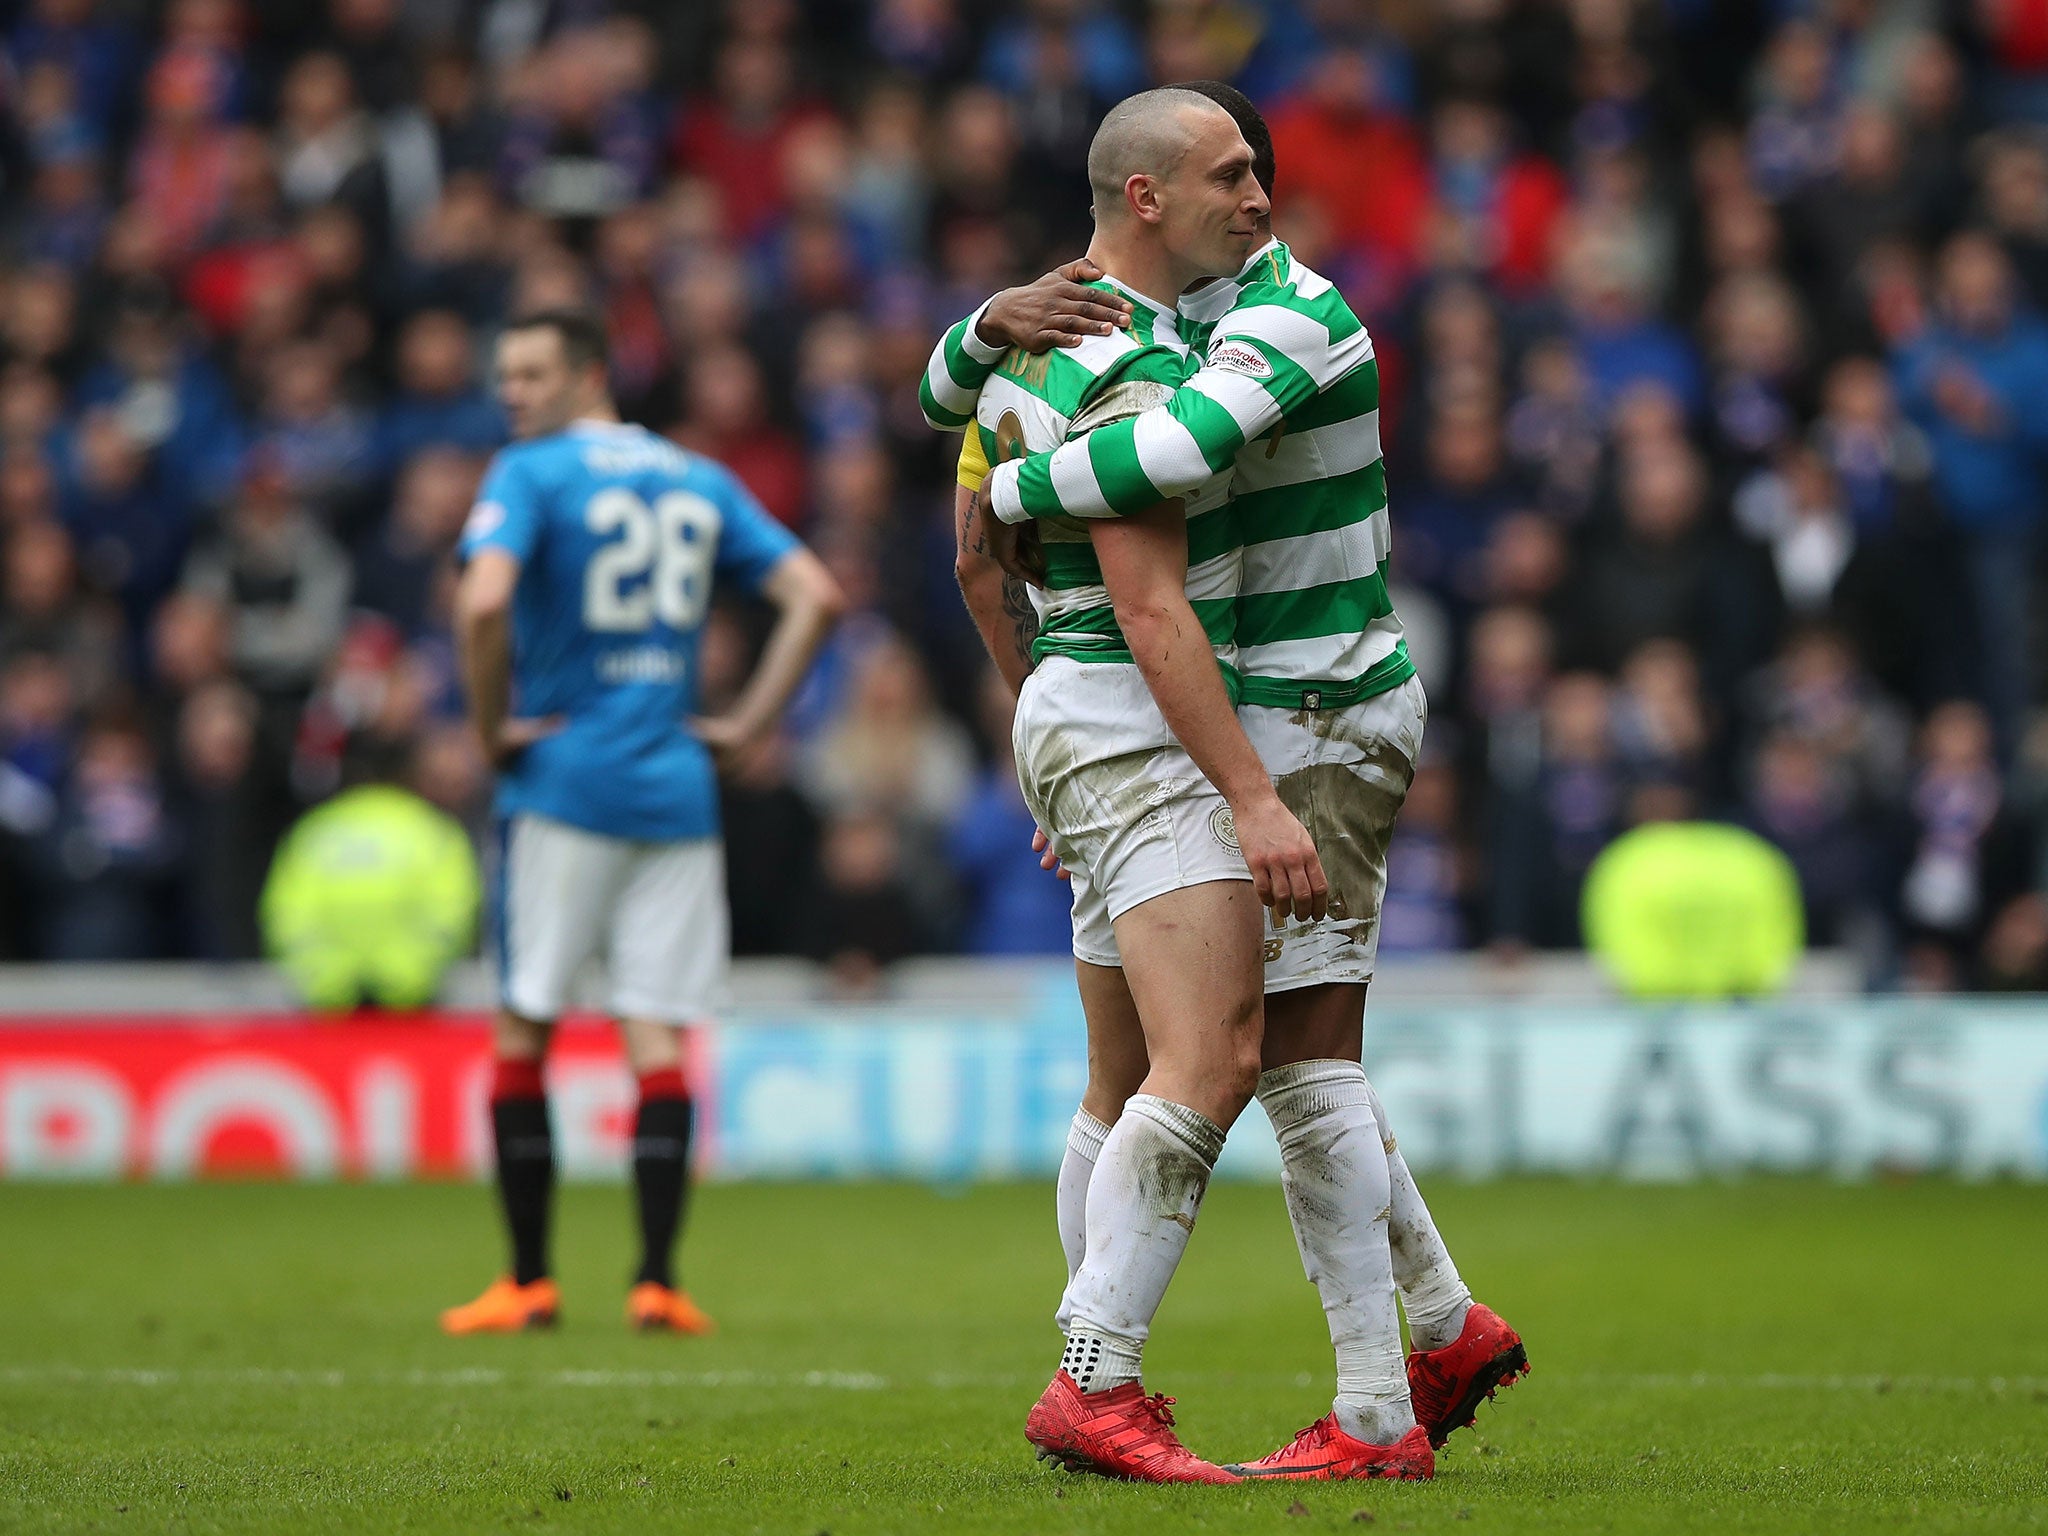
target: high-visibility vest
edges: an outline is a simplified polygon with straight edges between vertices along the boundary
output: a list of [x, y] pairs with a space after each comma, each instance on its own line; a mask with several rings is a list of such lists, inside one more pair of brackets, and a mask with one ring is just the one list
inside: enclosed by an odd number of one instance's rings
[[1716, 822], [1650, 823], [1621, 836], [1600, 853], [1589, 870], [1582, 897], [1582, 923], [1591, 950], [1624, 991], [1641, 997], [1706, 998], [1767, 995], [1783, 986], [1805, 945], [1803, 910], [1796, 872], [1781, 851], [1753, 832]]
[[347, 790], [305, 814], [281, 843], [265, 883], [259, 915], [266, 948], [314, 1008], [339, 1011], [367, 1001], [395, 1008], [420, 1007], [431, 1001], [449, 964], [469, 949], [481, 900], [477, 864], [469, 837], [457, 821], [414, 794], [385, 784]]

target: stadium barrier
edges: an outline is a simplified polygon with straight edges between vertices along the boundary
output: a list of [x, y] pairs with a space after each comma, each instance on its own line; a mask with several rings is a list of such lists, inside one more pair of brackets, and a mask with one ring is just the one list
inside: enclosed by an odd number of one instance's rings
[[[1670, 1179], [1758, 1170], [1825, 1171], [1847, 1178], [1911, 1171], [2048, 1178], [2048, 1004], [2040, 1000], [1873, 999], [1811, 994], [1751, 1005], [1660, 1007], [1544, 999], [1492, 996], [1433, 998], [1394, 988], [1369, 1017], [1367, 1064], [1416, 1168], [1479, 1178], [1514, 1171]], [[267, 979], [212, 976], [183, 1002], [159, 980], [145, 1003], [103, 972], [99, 982], [52, 994], [48, 977], [0, 993], [0, 1177], [102, 1179], [254, 1175], [317, 1178], [478, 1177], [487, 1166], [488, 1021], [479, 1009], [324, 1021], [278, 1007]], [[941, 968], [942, 985], [907, 985], [886, 1001], [818, 1001], [807, 972], [766, 968], [745, 976], [730, 1014], [691, 1033], [688, 1069], [701, 1099], [703, 1168], [713, 1178], [969, 1179], [1050, 1175], [1086, 1072], [1080, 1019], [1069, 970], [1057, 964]], [[569, 1178], [620, 1177], [634, 1093], [605, 1025], [593, 1019], [565, 1024], [549, 1067], [559, 1158]], [[1239, 1177], [1276, 1177], [1278, 1157], [1263, 1116], [1252, 1110], [1233, 1135], [1221, 1171]]]

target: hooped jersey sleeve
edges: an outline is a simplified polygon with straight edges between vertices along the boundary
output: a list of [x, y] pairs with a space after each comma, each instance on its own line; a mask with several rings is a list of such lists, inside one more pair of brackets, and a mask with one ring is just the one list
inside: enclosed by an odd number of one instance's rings
[[1050, 516], [1127, 516], [1191, 491], [1230, 467], [1241, 449], [1373, 357], [1369, 335], [1339, 299], [1323, 303], [1324, 294], [1305, 298], [1294, 283], [1268, 279], [1245, 285], [1236, 305], [1215, 328], [1204, 363], [1167, 404], [1066, 444], [992, 469], [988, 488], [996, 514], [1009, 523]]
[[981, 343], [974, 328], [988, 307], [987, 302], [949, 329], [935, 346], [919, 389], [921, 407], [928, 424], [942, 431], [961, 431], [971, 424], [981, 389], [1006, 354], [1008, 348]]

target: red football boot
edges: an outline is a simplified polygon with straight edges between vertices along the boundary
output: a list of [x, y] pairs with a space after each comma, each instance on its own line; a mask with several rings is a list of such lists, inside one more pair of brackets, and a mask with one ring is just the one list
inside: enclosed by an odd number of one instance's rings
[[1334, 1412], [1299, 1431], [1289, 1444], [1253, 1463], [1232, 1465], [1225, 1469], [1249, 1479], [1306, 1480], [1430, 1480], [1434, 1475], [1435, 1457], [1426, 1432], [1417, 1424], [1392, 1445], [1376, 1445], [1353, 1438], [1338, 1425]]
[[1094, 1395], [1083, 1394], [1065, 1369], [1059, 1371], [1027, 1417], [1026, 1437], [1038, 1450], [1039, 1460], [1058, 1460], [1071, 1471], [1087, 1471], [1114, 1478], [1147, 1483], [1234, 1483], [1237, 1476], [1190, 1453], [1173, 1432], [1172, 1397], [1146, 1394], [1136, 1381]]
[[1520, 1336], [1490, 1308], [1472, 1303], [1457, 1341], [1437, 1350], [1411, 1352], [1407, 1365], [1413, 1410], [1432, 1447], [1440, 1450], [1453, 1431], [1473, 1425], [1479, 1404], [1529, 1372], [1527, 1354]]

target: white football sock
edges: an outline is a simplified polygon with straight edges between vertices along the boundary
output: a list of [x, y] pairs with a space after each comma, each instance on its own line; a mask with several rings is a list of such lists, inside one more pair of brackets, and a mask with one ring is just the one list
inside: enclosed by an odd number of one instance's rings
[[1389, 1246], [1408, 1324], [1411, 1347], [1422, 1352], [1445, 1347], [1459, 1338], [1473, 1296], [1462, 1280], [1400, 1150], [1376, 1090], [1368, 1082], [1366, 1092], [1384, 1146], [1390, 1178]]
[[1273, 1125], [1281, 1151], [1283, 1188], [1306, 1273], [1321, 1295], [1336, 1356], [1337, 1393], [1333, 1407], [1339, 1426], [1349, 1435], [1374, 1445], [1392, 1445], [1415, 1424], [1409, 1397], [1388, 1234], [1391, 1175], [1362, 1066], [1348, 1061], [1313, 1059], [1262, 1073], [1257, 1094]]
[[1086, 1252], [1086, 1219], [1088, 1186], [1111, 1128], [1084, 1108], [1078, 1108], [1071, 1123], [1056, 1185], [1056, 1219], [1070, 1282]]
[[1184, 1251], [1226, 1132], [1195, 1110], [1150, 1094], [1133, 1095], [1106, 1139], [1087, 1193], [1085, 1255], [1060, 1305], [1068, 1342], [1061, 1364], [1084, 1392], [1101, 1392], [1140, 1378], [1140, 1353], [1151, 1323]]

